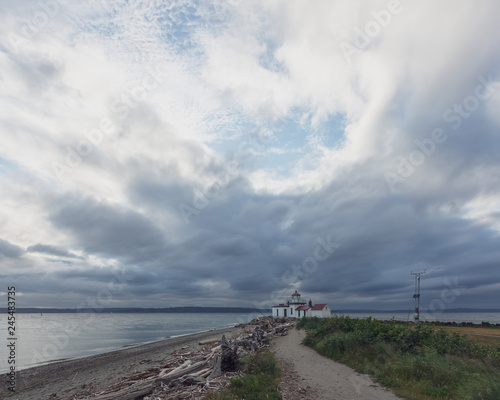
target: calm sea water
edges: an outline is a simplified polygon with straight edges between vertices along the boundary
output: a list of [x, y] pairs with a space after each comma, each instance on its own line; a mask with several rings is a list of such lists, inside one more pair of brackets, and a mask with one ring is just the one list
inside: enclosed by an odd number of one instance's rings
[[[57, 360], [82, 357], [110, 351], [129, 346], [157, 341], [172, 337], [231, 326], [248, 321], [258, 315], [252, 314], [196, 314], [192, 313], [182, 314], [100, 314], [17, 314], [16, 329], [17, 336], [16, 351], [16, 366], [17, 370], [47, 363]], [[500, 313], [462, 313], [458, 314], [442, 313], [441, 314], [421, 315], [421, 320], [468, 322], [480, 323], [486, 321], [493, 323], [500, 323]], [[0, 335], [0, 373], [8, 371], [7, 324], [7, 315], [0, 315]], [[408, 313], [376, 313], [372, 314], [352, 313], [347, 315], [356, 318], [372, 317], [378, 319], [408, 320]]]
[[[109, 314], [63, 314], [52, 313], [48, 314], [16, 314], [16, 331], [17, 335], [16, 352], [16, 370], [43, 364], [57, 360], [82, 357], [110, 351], [129, 346], [157, 341], [167, 338], [232, 326], [246, 322], [257, 316], [252, 314], [234, 314], [230, 313], [198, 314], [193, 313], [179, 314], [168, 313], [150, 314], [117, 313]], [[7, 315], [0, 315], [1, 334], [0, 339], [0, 373], [6, 372], [8, 368], [7, 327]]]

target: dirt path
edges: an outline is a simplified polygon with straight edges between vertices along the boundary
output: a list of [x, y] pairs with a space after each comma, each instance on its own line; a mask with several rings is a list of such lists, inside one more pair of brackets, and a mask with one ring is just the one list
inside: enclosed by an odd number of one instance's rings
[[284, 378], [280, 387], [284, 400], [394, 400], [400, 398], [376, 384], [366, 375], [359, 374], [350, 368], [320, 355], [310, 348], [301, 344], [305, 334], [304, 330], [291, 329], [287, 336], [273, 339], [271, 348], [282, 365], [284, 373]]

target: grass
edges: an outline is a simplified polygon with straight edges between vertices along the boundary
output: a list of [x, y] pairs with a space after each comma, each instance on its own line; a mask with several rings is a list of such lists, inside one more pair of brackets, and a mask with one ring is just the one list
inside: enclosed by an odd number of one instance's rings
[[261, 349], [254, 355], [248, 356], [243, 359], [243, 371], [247, 374], [241, 377], [230, 379], [230, 383], [229, 388], [223, 391], [207, 393], [205, 397], [208, 400], [238, 400], [242, 399], [249, 400], [281, 400], [282, 398], [278, 391], [278, 386], [281, 376], [281, 371], [272, 353], [266, 349]]
[[500, 399], [500, 347], [482, 346], [461, 335], [427, 325], [400, 325], [369, 319], [351, 319], [347, 317], [336, 317], [327, 319], [307, 318], [298, 322], [297, 327], [309, 331], [303, 343], [313, 348], [321, 354], [353, 367], [357, 372], [369, 374], [382, 385], [390, 388], [398, 395], [406, 399], [425, 400], [429, 399], [486, 400]]
[[[496, 327], [463, 327], [443, 326], [438, 327], [450, 332], [454, 332], [462, 334], [472, 341], [478, 344], [483, 345], [494, 347], [500, 347], [500, 328]], [[478, 336], [480, 335], [489, 335], [487, 336]]]

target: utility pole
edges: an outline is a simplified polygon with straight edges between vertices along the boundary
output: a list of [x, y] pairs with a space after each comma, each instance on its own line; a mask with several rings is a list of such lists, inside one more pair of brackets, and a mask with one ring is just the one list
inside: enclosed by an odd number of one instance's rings
[[416, 324], [419, 323], [419, 314], [420, 294], [420, 276], [426, 272], [426, 270], [423, 270], [425, 271], [415, 273], [411, 272], [411, 275], [415, 275], [415, 295], [414, 293], [413, 297], [415, 300], [415, 308], [414, 319]]

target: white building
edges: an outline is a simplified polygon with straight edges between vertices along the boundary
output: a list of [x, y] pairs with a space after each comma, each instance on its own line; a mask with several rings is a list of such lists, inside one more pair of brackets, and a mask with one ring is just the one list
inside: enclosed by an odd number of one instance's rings
[[292, 295], [292, 297], [284, 303], [278, 305], [272, 306], [272, 315], [277, 318], [284, 317], [288, 317], [301, 318], [305, 316], [308, 317], [316, 316], [322, 318], [331, 317], [331, 310], [327, 304], [319, 304], [313, 305], [310, 298], [308, 302], [302, 299], [300, 293], [296, 291]]
[[313, 317], [326, 318], [331, 316], [331, 311], [330, 307], [326, 304], [315, 304], [311, 310], [311, 312]]

